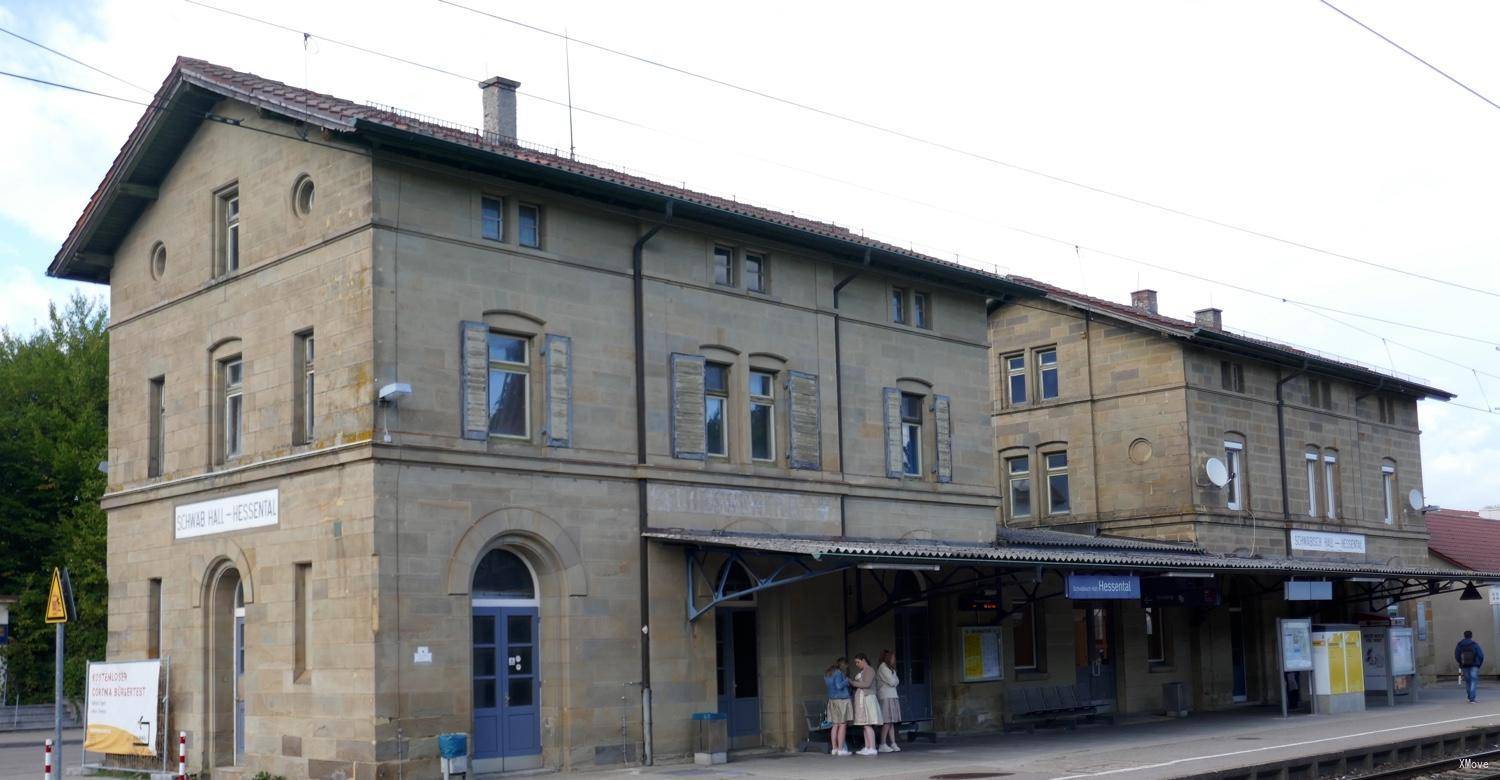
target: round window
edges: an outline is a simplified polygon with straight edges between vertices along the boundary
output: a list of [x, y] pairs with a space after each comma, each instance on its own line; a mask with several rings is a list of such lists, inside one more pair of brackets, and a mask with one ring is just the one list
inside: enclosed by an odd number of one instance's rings
[[161, 279], [165, 271], [167, 259], [165, 245], [161, 242], [157, 242], [152, 248], [150, 258], [150, 272], [153, 279]]
[[314, 202], [315, 190], [314, 183], [310, 177], [304, 174], [298, 178], [294, 186], [292, 194], [294, 212], [299, 216], [308, 216], [312, 211]]

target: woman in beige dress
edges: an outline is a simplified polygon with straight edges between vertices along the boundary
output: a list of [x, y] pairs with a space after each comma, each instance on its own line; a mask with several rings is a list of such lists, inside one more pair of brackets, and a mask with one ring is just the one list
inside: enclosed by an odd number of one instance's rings
[[883, 724], [879, 705], [874, 690], [876, 672], [865, 653], [855, 654], [854, 661], [855, 675], [849, 679], [849, 684], [854, 690], [854, 725], [863, 727], [864, 742], [861, 750], [856, 753], [862, 756], [877, 756], [875, 727]]

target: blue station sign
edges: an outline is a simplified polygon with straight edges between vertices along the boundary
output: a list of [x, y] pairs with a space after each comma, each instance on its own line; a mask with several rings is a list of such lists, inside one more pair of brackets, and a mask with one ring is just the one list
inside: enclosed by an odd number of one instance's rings
[[1138, 599], [1141, 595], [1139, 576], [1131, 575], [1099, 574], [1075, 574], [1069, 573], [1066, 580], [1066, 597], [1073, 600], [1119, 599]]

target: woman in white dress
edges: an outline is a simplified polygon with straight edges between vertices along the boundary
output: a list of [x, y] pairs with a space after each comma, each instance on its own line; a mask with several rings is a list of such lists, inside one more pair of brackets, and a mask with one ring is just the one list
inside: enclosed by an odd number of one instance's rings
[[879, 665], [876, 671], [876, 695], [880, 709], [883, 724], [880, 735], [879, 752], [900, 752], [896, 737], [896, 725], [902, 721], [898, 689], [899, 679], [895, 670], [896, 659], [892, 650], [884, 650], [881, 655]]

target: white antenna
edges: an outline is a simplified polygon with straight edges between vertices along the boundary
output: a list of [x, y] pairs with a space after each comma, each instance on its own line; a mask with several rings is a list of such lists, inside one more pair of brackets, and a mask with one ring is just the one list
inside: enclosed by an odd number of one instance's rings
[[568, 119], [569, 128], [570, 160], [576, 160], [576, 147], [574, 141], [573, 104], [571, 86], [570, 40], [566, 26], [564, 32], [565, 56], [565, 73], [567, 85]]

